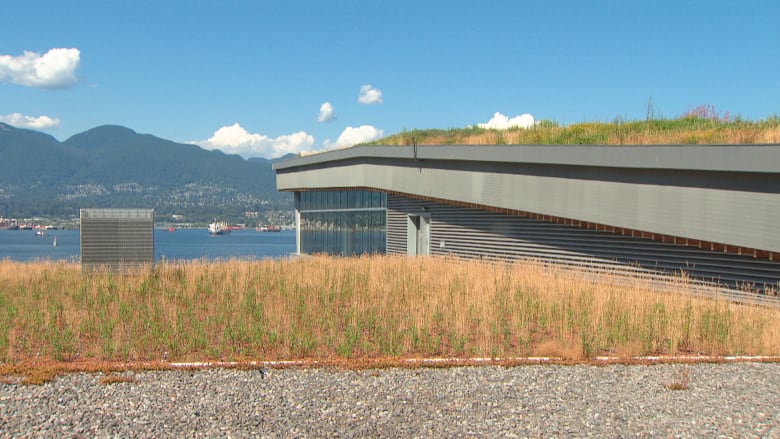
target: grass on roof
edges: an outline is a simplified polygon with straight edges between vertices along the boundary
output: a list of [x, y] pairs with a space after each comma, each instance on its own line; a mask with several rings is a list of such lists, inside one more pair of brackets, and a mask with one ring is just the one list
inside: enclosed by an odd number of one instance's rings
[[542, 120], [530, 128], [517, 127], [501, 130], [483, 128], [476, 126], [448, 129], [416, 129], [395, 134], [370, 143], [376, 145], [409, 145], [460, 144], [483, 145], [516, 144], [566, 145], [587, 144], [621, 145], [680, 144], [753, 144], [780, 143], [780, 117], [776, 116], [757, 121], [749, 121], [720, 114], [710, 107], [697, 107], [674, 119], [653, 119], [629, 121], [618, 118], [611, 122], [584, 122], [564, 126], [551, 120]]

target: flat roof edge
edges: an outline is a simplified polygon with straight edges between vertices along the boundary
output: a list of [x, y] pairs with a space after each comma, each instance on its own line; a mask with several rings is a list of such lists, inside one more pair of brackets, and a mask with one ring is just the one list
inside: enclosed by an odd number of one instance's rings
[[578, 166], [719, 171], [773, 173], [780, 173], [780, 144], [741, 144], [737, 145], [431, 145], [409, 146], [360, 146], [308, 155], [274, 163], [272, 169], [279, 171], [357, 159], [388, 159], [418, 161], [432, 160], [441, 161], [519, 163]]

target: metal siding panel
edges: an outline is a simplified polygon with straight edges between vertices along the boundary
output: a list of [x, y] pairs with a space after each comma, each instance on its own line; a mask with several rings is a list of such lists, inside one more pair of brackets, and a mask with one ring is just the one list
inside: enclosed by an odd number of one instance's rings
[[404, 202], [407, 200], [388, 193], [387, 198], [387, 254], [407, 254], [407, 213], [410, 209]]
[[640, 271], [645, 275], [661, 279], [686, 271], [690, 276], [711, 282], [718, 282], [731, 287], [746, 283], [779, 287], [780, 283], [780, 262], [717, 252], [606, 232], [547, 222], [476, 209], [406, 198], [396, 195], [388, 195], [388, 254], [407, 254], [406, 220], [409, 214], [419, 214], [425, 208], [431, 217], [431, 254], [495, 260], [510, 260], [526, 258], [572, 265], [593, 270], [609, 269], [632, 273]]
[[[780, 146], [775, 144], [753, 145], [534, 145], [437, 145], [417, 146], [417, 161], [452, 161], [510, 163], [526, 163], [546, 165], [585, 166], [597, 166], [638, 169], [665, 169], [703, 171], [757, 172], [780, 173], [777, 163]], [[338, 161], [368, 159], [399, 159], [412, 160], [414, 156], [413, 148], [401, 146], [375, 146], [371, 145], [332, 151], [274, 163], [273, 168], [279, 174], [304, 167], [319, 166]]]

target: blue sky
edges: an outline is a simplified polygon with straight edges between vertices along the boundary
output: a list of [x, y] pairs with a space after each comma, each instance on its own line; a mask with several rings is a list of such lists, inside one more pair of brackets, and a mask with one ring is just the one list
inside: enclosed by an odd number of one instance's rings
[[457, 128], [529, 114], [564, 124], [646, 118], [649, 103], [656, 116], [676, 117], [695, 105], [713, 105], [720, 112], [757, 121], [780, 113], [780, 1], [489, 1], [483, 2], [435, 1], [168, 1], [148, 1], [11, 1], [3, 5], [0, 33], [0, 121], [44, 131], [61, 140], [102, 124], [117, 124], [160, 137], [244, 155], [271, 157], [290, 152], [322, 150], [417, 128]]

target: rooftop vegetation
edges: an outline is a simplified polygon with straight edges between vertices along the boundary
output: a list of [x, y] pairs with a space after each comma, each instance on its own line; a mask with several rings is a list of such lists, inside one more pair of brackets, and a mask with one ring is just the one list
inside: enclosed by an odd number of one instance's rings
[[27, 374], [43, 366], [59, 364], [89, 369], [89, 365], [109, 362], [240, 360], [291, 360], [300, 359], [358, 361], [387, 359], [446, 357], [450, 358], [548, 356], [578, 363], [604, 354], [625, 359], [645, 355], [780, 355], [780, 310], [694, 297], [689, 291], [690, 285], [683, 277], [671, 285], [675, 291], [659, 290], [640, 279], [601, 278], [533, 263], [499, 264], [441, 258], [372, 257], [338, 258], [318, 256], [285, 260], [165, 263], [133, 273], [83, 272], [77, 264], [58, 262], [27, 264], [0, 260], [0, 382], [5, 375]]
[[371, 143], [376, 145], [441, 144], [472, 144], [477, 145], [500, 144], [576, 144], [633, 145], [666, 144], [750, 144], [780, 143], [780, 117], [774, 116], [758, 121], [748, 121], [717, 110], [712, 106], [704, 105], [691, 108], [677, 118], [655, 118], [650, 110], [646, 120], [628, 120], [618, 117], [611, 122], [582, 122], [565, 126], [550, 120], [542, 120], [530, 128], [513, 127], [505, 130], [487, 129], [476, 126], [448, 129], [416, 129], [395, 134]]

